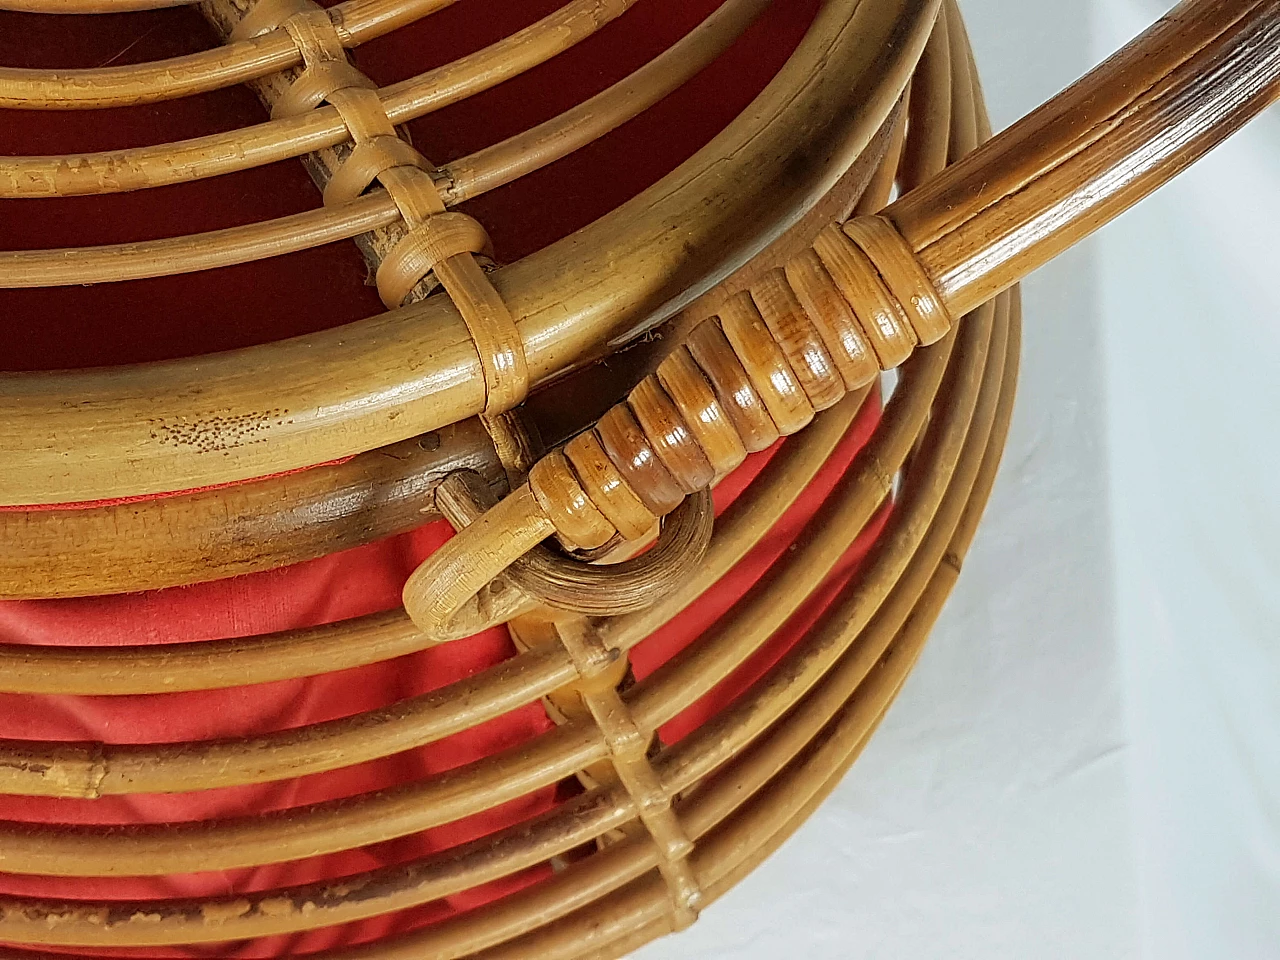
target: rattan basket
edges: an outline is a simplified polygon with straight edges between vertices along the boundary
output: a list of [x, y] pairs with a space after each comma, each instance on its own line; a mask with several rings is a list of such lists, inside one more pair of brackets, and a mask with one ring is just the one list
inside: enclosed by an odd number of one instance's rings
[[[1077, 85], [992, 141], [965, 29], [954, 0], [724, 0], [634, 71], [479, 149], [432, 163], [411, 123], [439, 113], [447, 130], [489, 92], [541, 90], [551, 67], [596, 43], [641, 44], [640, 10], [677, 19], [693, 8], [657, 0], [563, 0], [539, 17], [491, 0], [204, 0], [0, 0], [0, 53], [66, 29], [177, 37], [213, 29], [222, 40], [151, 62], [0, 67], [0, 316], [12, 335], [129, 290], [231, 289], [243, 274], [354, 239], [382, 305], [370, 315], [227, 349], [93, 366], [70, 337], [46, 367], [0, 356], [0, 733], [0, 943], [0, 955], [607, 958], [684, 926], [781, 844], [847, 771], [901, 687], [958, 575], [995, 478], [1012, 410], [1019, 355], [1019, 279], [1159, 186], [1265, 107], [1280, 90], [1280, 0], [1190, 0]], [[755, 58], [760, 78], [734, 113], [643, 185], [569, 231], [508, 256], [486, 231], [485, 197], [510, 205], [518, 183], [554, 206], [574, 194], [570, 162], [659, 110], [692, 82]], [[102, 641], [76, 625], [134, 616], [155, 598], [227, 583], [240, 604], [271, 577], [329, 561], [326, 590], [355, 589], [356, 556], [445, 518], [459, 533], [422, 549], [402, 575], [403, 607], [194, 640], [165, 633]], [[119, 225], [115, 196], [168, 198], [189, 185], [267, 202], [243, 178], [300, 158], [318, 190], [309, 208], [210, 230], [54, 249], [3, 241], [69, 216]], [[202, 105], [246, 83], [270, 115], [181, 139], [37, 156], [21, 149], [62, 123], [93, 145], [116, 124], [161, 123], [176, 103]], [[186, 736], [191, 712], [359, 695], [362, 682], [412, 674], [401, 697], [372, 689], [364, 706], [243, 723], [234, 736]], [[484, 46], [430, 42], [501, 7], [524, 25]], [[302, 266], [310, 313], [363, 277]], [[83, 718], [79, 734], [32, 735], [45, 711]], [[379, 85], [361, 68], [393, 48], [403, 79]], [[754, 562], [753, 573], [725, 604], [712, 594]], [[593, 175], [606, 184], [630, 168], [618, 152]], [[653, 639], [679, 622], [689, 636], [656, 652]], [[129, 734], [117, 722], [129, 709], [147, 722]], [[882, 410], [882, 373], [900, 370]]]

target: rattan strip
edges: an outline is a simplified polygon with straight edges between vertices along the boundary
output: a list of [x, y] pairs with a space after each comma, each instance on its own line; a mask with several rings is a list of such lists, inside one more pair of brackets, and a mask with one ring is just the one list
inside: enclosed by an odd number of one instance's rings
[[[336, 458], [432, 429], [434, 421], [452, 422], [480, 411], [479, 366], [455, 312], [439, 299], [323, 333], [239, 352], [200, 358], [200, 399], [184, 388], [193, 380], [184, 360], [127, 370], [0, 377], [0, 445], [23, 450], [0, 478], [0, 498], [9, 503], [40, 503], [173, 490], [247, 478]], [[914, 25], [932, 8], [931, 0], [900, 0], [902, 7], [838, 0], [823, 7], [797, 51], [744, 117], [672, 174], [618, 210], [566, 239], [498, 272], [494, 280], [519, 322], [533, 379], [539, 381], [607, 351], [610, 340], [642, 331], [678, 310], [768, 245], [762, 225], [784, 225], [799, 217], [849, 166], [890, 115], [928, 32]], [[225, 416], [245, 414], [260, 441], [248, 445], [221, 435], [206, 406], [211, 403]], [[269, 379], [272, 406], [285, 399], [291, 416], [276, 421], [239, 409]], [[794, 131], [803, 117], [806, 154], [824, 158], [797, 178], [791, 161], [799, 147]], [[88, 390], [100, 399], [94, 414], [52, 402], [52, 397]], [[176, 418], [194, 427], [202, 449], [172, 441], [162, 427]], [[130, 404], [143, 394], [148, 400], [136, 420]], [[773, 189], [783, 172], [791, 190], [782, 195]], [[663, 225], [673, 222], [688, 224], [678, 237]], [[406, 384], [404, 370], [431, 371]], [[340, 367], [343, 377], [316, 375]], [[92, 419], [87, 432], [75, 424]]]
[[[283, 31], [241, 38], [234, 45], [149, 63], [94, 68], [49, 70], [0, 67], [0, 109], [94, 109], [152, 103], [220, 89], [256, 79], [300, 63], [299, 53]], [[351, 48], [397, 29], [453, 4], [455, 0], [346, 0], [328, 10], [345, 47]], [[0, 0], [0, 9], [33, 11], [37, 5], [53, 8], [37, 12], [92, 12], [73, 9], [80, 4], [114, 6], [120, 0]], [[153, 6], [185, 4], [186, 0]]]
[[[0, 288], [114, 282], [212, 269], [305, 250], [393, 224], [400, 218], [394, 200], [384, 190], [377, 189], [352, 201], [245, 226], [152, 241], [74, 248], [0, 252]], [[636, 72], [586, 101], [529, 130], [436, 169], [433, 174], [445, 205], [453, 206], [529, 174], [585, 146], [649, 108], [719, 57], [766, 8], [771, 0], [727, 0], [705, 22]]]
[[[0, 158], [0, 196], [65, 196], [144, 189], [245, 170], [342, 144], [349, 134], [336, 108], [328, 107], [297, 117], [276, 119], [252, 126], [169, 144], [65, 156]], [[475, 95], [540, 64], [586, 39], [630, 7], [636, 0], [614, 0], [602, 7], [599, 0], [572, 0], [563, 7], [517, 33], [455, 61], [379, 90], [384, 109], [395, 124], [399, 125]], [[302, 60], [293, 41], [286, 36], [271, 42], [290, 49], [290, 61], [295, 64]], [[263, 78], [289, 65], [275, 60], [258, 75]]]

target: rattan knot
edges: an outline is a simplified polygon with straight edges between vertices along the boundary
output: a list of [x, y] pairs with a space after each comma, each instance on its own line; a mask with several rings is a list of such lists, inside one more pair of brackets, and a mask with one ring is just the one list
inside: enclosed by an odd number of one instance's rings
[[285, 28], [297, 47], [305, 67], [273, 106], [273, 117], [296, 116], [327, 103], [336, 108], [351, 137], [352, 147], [334, 168], [324, 191], [324, 203], [331, 206], [353, 201], [376, 181], [390, 193], [408, 230], [376, 266], [376, 280], [381, 298], [390, 309], [431, 292], [423, 281], [433, 273], [454, 302], [477, 348], [485, 389], [484, 414], [491, 418], [522, 403], [528, 391], [528, 373], [522, 340], [508, 309], [471, 255], [492, 253], [488, 235], [473, 218], [447, 211], [432, 175], [435, 167], [398, 134], [383, 105], [375, 84], [348, 61], [340, 36], [329, 14], [308, 0], [262, 0], [244, 20], [246, 32]]
[[[492, 257], [492, 246], [487, 233], [477, 221], [468, 215], [456, 212], [446, 212], [429, 217], [403, 237], [393, 248], [376, 271], [376, 284], [384, 304], [393, 309], [400, 306], [411, 291], [444, 260], [462, 254], [482, 254]], [[500, 352], [502, 356], [494, 365], [515, 366], [515, 349], [510, 342], [495, 343], [487, 349], [477, 342], [483, 358]]]
[[714, 514], [710, 491], [700, 491], [662, 524], [656, 544], [642, 554], [617, 563], [591, 564], [548, 548], [541, 542], [560, 532], [543, 506], [549, 491], [556, 494], [557, 455], [552, 455], [549, 469], [535, 470], [543, 503], [527, 481], [497, 504], [492, 492], [479, 476], [463, 470], [449, 476], [436, 488], [436, 506], [459, 532], [410, 576], [402, 592], [406, 611], [433, 642], [464, 638], [513, 616], [534, 599], [553, 609], [591, 616], [616, 616], [646, 609], [693, 574], [710, 543]]
[[[583, 702], [603, 735], [617, 779], [632, 800], [639, 819], [658, 855], [660, 871], [667, 885], [676, 928], [685, 928], [693, 922], [705, 897], [688, 860], [694, 846], [674, 810], [671, 798], [648, 756], [656, 731], [640, 728], [629, 706], [614, 686], [596, 687], [589, 684], [581, 688]], [[598, 633], [588, 620], [569, 619], [556, 622], [556, 630], [572, 661], [582, 674], [609, 655]]]

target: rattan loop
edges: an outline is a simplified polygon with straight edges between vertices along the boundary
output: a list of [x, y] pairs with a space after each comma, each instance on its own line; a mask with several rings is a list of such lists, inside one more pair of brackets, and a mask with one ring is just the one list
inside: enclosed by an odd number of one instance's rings
[[696, 570], [710, 542], [715, 512], [709, 491], [702, 491], [687, 499], [663, 525], [658, 541], [649, 551], [619, 564], [589, 565], [539, 545], [557, 530], [528, 483], [488, 510], [482, 510], [491, 495], [479, 477], [461, 471], [444, 480], [436, 492], [440, 512], [463, 528], [410, 576], [402, 593], [407, 613], [432, 642], [440, 642], [467, 637], [483, 627], [508, 619], [519, 604], [501, 584], [510, 582], [522, 593], [556, 609], [596, 616], [615, 616], [647, 609]]
[[661, 532], [653, 547], [636, 557], [614, 564], [587, 564], [541, 545], [536, 547], [505, 571], [506, 578], [521, 590], [554, 608], [588, 616], [614, 617], [647, 609], [695, 573], [710, 543], [714, 522], [714, 505], [709, 490], [703, 490], [690, 496], [661, 522]]
[[376, 283], [383, 302], [392, 309], [400, 306], [415, 286], [443, 260], [462, 254], [492, 252], [488, 235], [478, 222], [465, 214], [449, 212], [431, 217], [404, 237], [385, 258], [376, 273]]
[[386, 171], [400, 167], [410, 167], [430, 174], [432, 166], [424, 156], [409, 144], [394, 135], [380, 135], [357, 144], [349, 155], [338, 168], [325, 186], [323, 194], [324, 205], [329, 206], [349, 202], [357, 198]]

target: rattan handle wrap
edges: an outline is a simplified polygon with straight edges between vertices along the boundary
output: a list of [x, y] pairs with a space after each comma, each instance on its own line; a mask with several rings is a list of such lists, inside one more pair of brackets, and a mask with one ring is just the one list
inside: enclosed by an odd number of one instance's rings
[[699, 323], [686, 341], [592, 428], [536, 463], [525, 483], [422, 564], [404, 586], [404, 605], [416, 624], [436, 641], [462, 636], [459, 625], [480, 623], [465, 611], [486, 609], [491, 582], [552, 533], [573, 549], [596, 549], [617, 538], [636, 540], [685, 501], [740, 464], [747, 455], [805, 427], [815, 415], [907, 359], [916, 347], [941, 340], [953, 324], [948, 312], [902, 235], [882, 216], [866, 216], [825, 228], [810, 248], [723, 304], [718, 315]]

